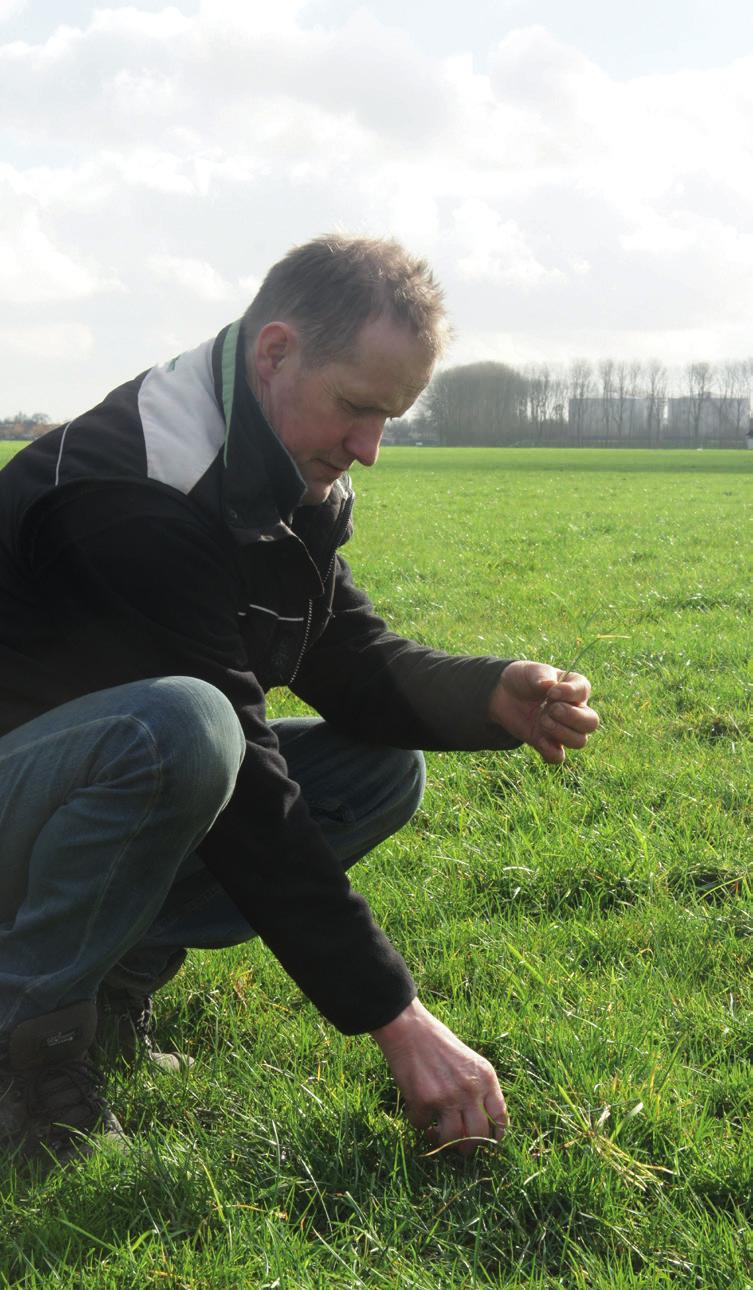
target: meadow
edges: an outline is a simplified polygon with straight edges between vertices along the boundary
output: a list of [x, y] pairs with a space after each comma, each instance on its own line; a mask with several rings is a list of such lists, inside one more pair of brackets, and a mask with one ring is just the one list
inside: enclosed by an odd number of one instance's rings
[[[752, 735], [753, 452], [386, 449], [375, 470], [355, 472], [357, 530], [346, 554], [381, 612], [406, 635], [453, 651], [533, 658], [588, 673], [603, 726], [563, 767], [547, 767], [531, 752], [430, 755], [427, 796], [413, 824], [354, 869], [353, 879], [414, 971], [425, 1004], [496, 1065], [513, 1125], [504, 1142], [465, 1161], [450, 1151], [432, 1152], [402, 1117], [388, 1070], [368, 1037], [342, 1037], [320, 1018], [261, 944], [192, 956], [183, 972], [159, 997], [159, 1035], [191, 1051], [197, 1064], [177, 1081], [142, 1070], [132, 1079], [114, 1075], [109, 1096], [134, 1140], [127, 1158], [95, 1157], [41, 1181], [0, 1167], [0, 1286], [188, 1290], [488, 1287], [753, 1287], [753, 778]], [[272, 695], [275, 716], [299, 710], [288, 696]]]

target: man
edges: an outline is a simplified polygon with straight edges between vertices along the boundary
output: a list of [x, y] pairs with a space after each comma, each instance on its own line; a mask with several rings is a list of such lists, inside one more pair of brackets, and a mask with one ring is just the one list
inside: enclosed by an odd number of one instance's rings
[[[403, 416], [429, 381], [446, 325], [441, 294], [428, 268], [391, 242], [333, 237], [300, 246], [273, 267], [244, 317], [210, 341], [114, 390], [99, 406], [26, 448], [0, 474], [0, 999], [0, 1133], [7, 1148], [66, 1159], [84, 1136], [120, 1137], [121, 1127], [98, 1093], [92, 1049], [133, 1057], [139, 1045], [164, 1065], [177, 1066], [177, 1055], [153, 1053], [148, 1032], [152, 994], [180, 968], [187, 947], [218, 947], [260, 935], [321, 1012], [345, 1033], [371, 1032], [389, 1063], [414, 1125], [431, 1130], [437, 1143], [501, 1136], [508, 1120], [494, 1069], [422, 1007], [405, 964], [350, 886], [344, 870], [408, 820], [422, 796], [422, 748], [509, 748], [527, 740], [551, 763], [584, 743], [599, 721], [588, 705], [588, 682], [536, 663], [444, 655], [391, 634], [355, 585], [338, 551], [351, 532], [350, 464], [374, 465], [386, 418]], [[324, 719], [267, 722], [264, 692], [284, 683]]]

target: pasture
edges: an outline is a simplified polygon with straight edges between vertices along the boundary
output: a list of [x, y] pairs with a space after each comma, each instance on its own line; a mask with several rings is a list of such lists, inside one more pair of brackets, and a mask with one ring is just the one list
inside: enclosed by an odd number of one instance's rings
[[[197, 1058], [191, 1074], [176, 1081], [142, 1071], [131, 1081], [115, 1076], [109, 1096], [136, 1144], [127, 1159], [92, 1158], [42, 1182], [1, 1169], [0, 1285], [85, 1290], [184, 1290], [489, 1287], [744, 1287], [753, 1285], [753, 1043], [752, 745], [753, 453], [421, 449], [386, 449], [374, 471], [355, 471], [357, 533], [345, 553], [394, 629], [447, 650], [537, 659], [588, 673], [604, 727], [564, 768], [547, 767], [530, 752], [429, 755], [428, 793], [413, 825], [353, 870], [353, 878], [414, 971], [424, 1003], [495, 1064], [510, 1107], [513, 1127], [503, 1143], [464, 1162], [449, 1151], [432, 1154], [401, 1116], [381, 1053], [366, 1037], [343, 1038], [321, 1019], [262, 945], [191, 955], [186, 968], [159, 998], [159, 1034], [177, 1040]], [[297, 710], [289, 697], [272, 695], [274, 716]]]

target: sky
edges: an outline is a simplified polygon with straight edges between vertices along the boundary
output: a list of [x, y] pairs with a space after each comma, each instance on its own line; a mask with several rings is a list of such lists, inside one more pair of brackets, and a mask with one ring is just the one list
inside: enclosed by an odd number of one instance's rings
[[444, 287], [455, 338], [446, 362], [568, 363], [576, 358], [661, 359], [670, 365], [753, 356], [753, 4], [745, 0], [633, 0], [629, 6], [586, 0], [371, 0], [141, 0], [98, 7], [86, 0], [0, 0], [0, 417], [22, 410], [67, 420], [137, 373], [205, 339], [242, 313], [267, 268], [293, 245], [332, 230], [393, 236], [430, 261]]

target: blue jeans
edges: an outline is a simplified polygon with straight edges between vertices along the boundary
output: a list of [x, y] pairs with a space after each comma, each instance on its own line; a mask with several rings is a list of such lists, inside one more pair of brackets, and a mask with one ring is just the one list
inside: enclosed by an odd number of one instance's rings
[[[108, 973], [148, 990], [189, 947], [215, 948], [243, 942], [254, 935], [253, 928], [201, 861], [195, 850], [231, 797], [246, 745], [230, 702], [213, 686], [193, 678], [171, 677], [136, 682], [86, 696], [54, 709], [0, 739], [0, 1034], [25, 1020], [94, 997]], [[272, 721], [291, 775], [345, 868], [400, 828], [412, 816], [422, 796], [424, 775], [422, 754], [356, 742], [338, 734], [321, 719]]]

